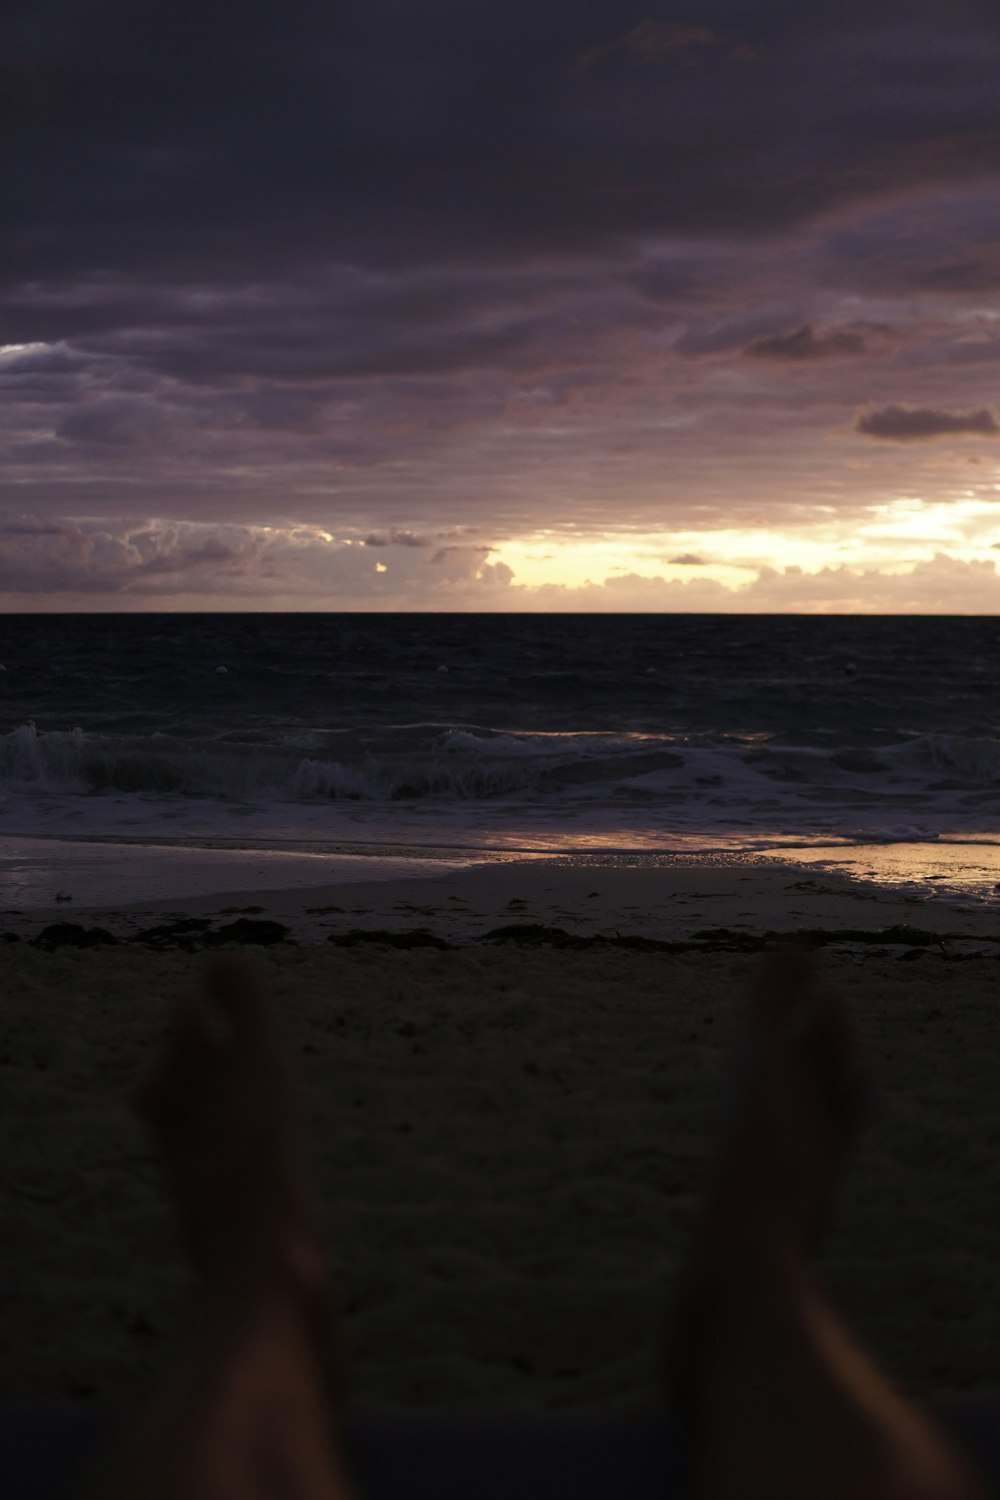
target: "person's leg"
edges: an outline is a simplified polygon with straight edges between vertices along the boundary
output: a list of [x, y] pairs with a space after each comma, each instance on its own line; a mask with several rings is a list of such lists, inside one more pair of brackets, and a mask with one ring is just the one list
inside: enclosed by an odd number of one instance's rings
[[858, 1128], [859, 1051], [851, 1021], [839, 1000], [819, 985], [804, 954], [786, 953], [764, 966], [749, 1000], [750, 1036], [756, 1052], [721, 1147], [673, 1315], [667, 1354], [667, 1394], [692, 1419], [695, 1493], [702, 1500], [947, 1500], [980, 1500], [987, 1492], [969, 1463], [934, 1422], [909, 1404], [855, 1342], [827, 1302], [811, 1261], [826, 1226], [844, 1161]]
[[307, 1185], [293, 1095], [269, 1009], [250, 971], [233, 963], [219, 963], [209, 973], [206, 997], [179, 1006], [136, 1104], [156, 1142], [185, 1243], [202, 1278], [202, 1295], [190, 1344], [98, 1477], [95, 1495], [150, 1500], [287, 1500], [332, 1500], [352, 1495], [335, 1420], [341, 1391], [336, 1318]]

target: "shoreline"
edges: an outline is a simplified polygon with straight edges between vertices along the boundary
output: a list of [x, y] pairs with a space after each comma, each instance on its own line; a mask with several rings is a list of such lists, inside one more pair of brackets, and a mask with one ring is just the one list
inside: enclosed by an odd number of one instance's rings
[[[291, 925], [298, 941], [316, 941], [329, 925], [306, 918], [347, 912], [379, 919], [357, 925], [398, 926], [401, 911], [442, 923], [442, 936], [477, 937], [484, 929], [454, 921], [461, 905], [497, 926], [521, 905], [525, 921], [556, 926], [559, 914], [586, 932], [646, 930], [653, 937], [678, 937], [701, 924], [772, 931], [824, 925], [858, 926], [858, 919], [845, 913], [867, 902], [883, 925], [909, 924], [983, 932], [1000, 922], [1000, 844], [978, 840], [737, 848], [680, 841], [669, 849], [592, 843], [531, 845], [418, 843], [404, 837], [390, 843], [343, 839], [309, 842], [288, 838], [204, 838], [36, 834], [20, 836], [0, 832], [0, 930], [36, 930], [39, 922], [85, 921], [119, 931], [131, 912], [151, 921], [168, 913], [190, 915], [253, 907]], [[692, 890], [702, 897], [703, 910], [681, 912]], [[567, 911], [567, 902], [583, 903], [579, 911]]]
[[[521, 941], [566, 946], [575, 941], [679, 943], [714, 934], [717, 944], [749, 950], [767, 935], [805, 933], [851, 942], [851, 934], [906, 930], [988, 945], [1000, 935], [1000, 909], [987, 903], [939, 899], [932, 886], [926, 896], [763, 856], [674, 858], [667, 862], [593, 859], [590, 863], [541, 856], [457, 865], [445, 861], [388, 861], [374, 880], [344, 878], [372, 865], [364, 856], [339, 865], [332, 880], [274, 887], [246, 885], [183, 896], [93, 905], [72, 901], [0, 910], [0, 932], [31, 940], [55, 924], [106, 931], [118, 940], [141, 940], [142, 933], [180, 922], [199, 925], [217, 941], [224, 940], [221, 929], [240, 923], [231, 941], [254, 943], [253, 923], [279, 924], [283, 939], [299, 945], [364, 938], [369, 934], [429, 934], [447, 946], [475, 945], [503, 928], [523, 929]], [[301, 879], [318, 868], [310, 863]]]

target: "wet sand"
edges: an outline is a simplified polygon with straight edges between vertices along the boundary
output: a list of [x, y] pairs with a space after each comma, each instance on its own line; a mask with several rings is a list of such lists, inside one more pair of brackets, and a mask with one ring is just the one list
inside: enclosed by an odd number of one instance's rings
[[95, 925], [123, 938], [156, 924], [195, 916], [219, 923], [244, 915], [285, 923], [292, 941], [312, 943], [353, 931], [426, 929], [453, 943], [473, 942], [504, 925], [542, 925], [585, 936], [632, 935], [664, 940], [688, 938], [701, 931], [722, 928], [746, 934], [886, 929], [901, 926], [983, 940], [1000, 936], [1000, 905], [940, 899], [932, 885], [919, 893], [755, 856], [672, 857], [662, 863], [623, 857], [514, 860], [459, 867], [424, 862], [400, 875], [383, 866], [380, 878], [360, 879], [376, 862], [357, 858], [324, 882], [274, 888], [227, 888], [206, 893], [153, 900], [88, 903], [87, 881], [81, 882], [71, 900], [0, 910], [0, 928], [29, 936], [56, 921]]

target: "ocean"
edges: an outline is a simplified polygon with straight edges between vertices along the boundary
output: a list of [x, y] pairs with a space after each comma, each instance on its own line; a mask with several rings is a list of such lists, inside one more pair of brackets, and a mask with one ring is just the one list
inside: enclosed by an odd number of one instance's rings
[[0, 620], [0, 836], [179, 847], [341, 851], [360, 858], [468, 858], [526, 851], [594, 858], [665, 858], [703, 851], [794, 855], [905, 883], [931, 879], [989, 900], [1000, 877], [1000, 618], [621, 615], [329, 615], [12, 615]]

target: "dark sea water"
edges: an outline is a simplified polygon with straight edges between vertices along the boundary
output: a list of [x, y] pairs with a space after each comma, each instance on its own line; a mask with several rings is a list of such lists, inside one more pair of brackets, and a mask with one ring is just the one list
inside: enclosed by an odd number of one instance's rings
[[0, 833], [202, 837], [280, 838], [295, 846], [330, 840], [567, 848], [770, 848], [831, 842], [1000, 841], [1000, 618], [260, 614], [256, 615], [6, 616], [0, 624]]

